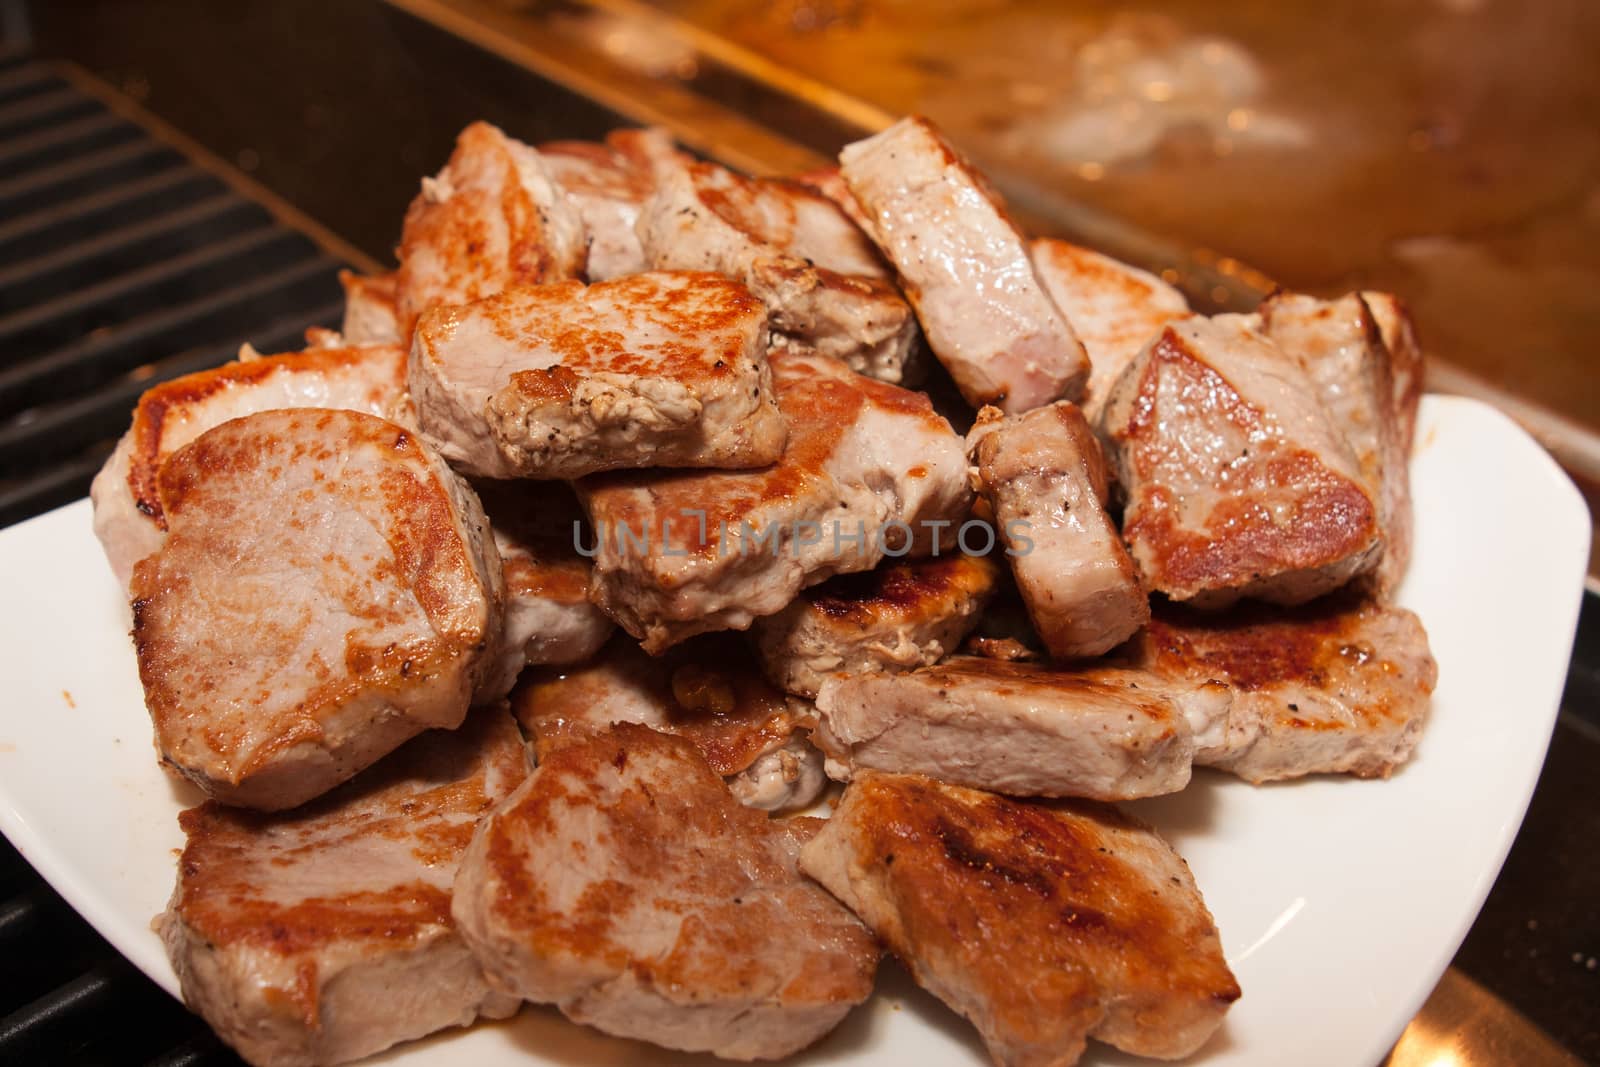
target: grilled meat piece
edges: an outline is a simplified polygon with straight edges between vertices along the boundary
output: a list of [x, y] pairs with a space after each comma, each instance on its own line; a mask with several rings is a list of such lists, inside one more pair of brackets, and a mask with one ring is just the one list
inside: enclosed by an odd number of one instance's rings
[[486, 123], [477, 121], [461, 132], [450, 160], [437, 177], [423, 180], [421, 192], [408, 208], [398, 252], [397, 303], [400, 336], [409, 338], [420, 316], [431, 308], [467, 304], [515, 286], [539, 285], [577, 276], [586, 258], [586, 235], [580, 214], [555, 183], [539, 152]]
[[1104, 511], [1109, 486], [1100, 446], [1079, 409], [1069, 401], [1063, 401], [1008, 419], [995, 408], [984, 408], [968, 438], [978, 489], [990, 505], [1010, 566], [1035, 629], [1053, 657], [1060, 659], [1098, 656], [1126, 640], [1149, 618], [1148, 599], [1116, 527]]
[[1091, 369], [1082, 406], [1089, 423], [1096, 423], [1110, 389], [1125, 368], [1166, 324], [1189, 314], [1185, 296], [1158, 277], [1091, 250], [1056, 239], [1042, 238], [1030, 242], [1029, 249], [1034, 267], [1047, 292], [1069, 320], [1088, 353]]
[[261, 358], [248, 348], [241, 360], [165, 382], [143, 393], [135, 410], [131, 425], [95, 479], [91, 489], [95, 530], [120, 584], [127, 586], [135, 564], [161, 547], [167, 526], [156, 484], [157, 469], [166, 457], [208, 430], [231, 419], [266, 410], [301, 407], [360, 410], [404, 425], [415, 423], [406, 387], [406, 352], [394, 346], [322, 348]]
[[1382, 552], [1379, 510], [1346, 443], [1323, 409], [1319, 392], [1296, 357], [1268, 341], [1239, 316], [1192, 317], [1170, 324], [1127, 368], [1108, 399], [1101, 421], [1111, 460], [1128, 497], [1122, 532], [1147, 587], [1199, 606], [1223, 607], [1244, 595], [1281, 603], [1300, 603], [1321, 595], [1374, 568]]
[[613, 130], [602, 143], [563, 141], [539, 145], [538, 149], [552, 178], [570, 200], [582, 220], [589, 238], [584, 273], [591, 283], [643, 272], [649, 269], [636, 229], [641, 208], [654, 191], [656, 172], [682, 158], [664, 128]]
[[1024, 803], [915, 776], [864, 773], [848, 787], [834, 816], [801, 852], [801, 868], [851, 907], [908, 966], [918, 983], [974, 1023], [999, 1067], [1068, 1067], [1079, 1059], [1089, 1036], [1136, 1055], [1173, 1059], [1190, 1055], [1208, 1041], [1241, 991], [1222, 954], [1218, 932], [1185, 862], [1152, 828], [1107, 806], [1086, 802]]
[[340, 789], [295, 812], [263, 816], [208, 802], [179, 816], [187, 837], [173, 899], [158, 925], [188, 1006], [255, 1067], [306, 1067], [347, 1062], [435, 1031], [514, 1013], [520, 1001], [490, 989], [479, 964], [456, 933], [450, 915], [451, 881], [477, 821], [524, 780], [529, 766], [517, 727], [502, 707], [476, 711], [459, 730], [424, 734]]
[[598, 536], [591, 598], [654, 653], [695, 634], [720, 629], [740, 629], [787, 606], [802, 588], [836, 574], [870, 569], [888, 554], [926, 554], [935, 542], [947, 544], [970, 504], [961, 441], [924, 396], [857, 375], [833, 359], [787, 354], [771, 359], [778, 403], [789, 425], [788, 443], [777, 463], [763, 470], [702, 472], [676, 471], [622, 472], [585, 479], [576, 485]]
[[1280, 291], [1263, 302], [1259, 310], [1265, 334], [1282, 349], [1298, 357], [1317, 389], [1322, 407], [1353, 451], [1366, 488], [1377, 505], [1384, 551], [1373, 577], [1379, 590], [1387, 596], [1399, 585], [1409, 562], [1412, 520], [1409, 489], [1408, 456], [1401, 416], [1397, 410], [1392, 358], [1376, 320], [1362, 296], [1353, 293], [1332, 302]]
[[582, 533], [582, 512], [568, 485], [546, 482], [487, 482], [476, 485], [501, 560], [505, 600], [500, 654], [493, 678], [482, 685], [479, 699], [500, 697], [509, 691], [525, 665], [578, 664], [598, 651], [614, 630], [614, 623], [586, 598], [593, 565], [577, 551]]
[[792, 351], [819, 354], [843, 361], [854, 370], [891, 383], [899, 383], [918, 337], [915, 319], [867, 237], [830, 199], [794, 181], [746, 178], [713, 164], [684, 161], [659, 173], [657, 191], [641, 212], [639, 231], [647, 261], [654, 269], [711, 270], [745, 282], [770, 309], [775, 344]]
[[786, 691], [813, 699], [823, 679], [834, 673], [861, 673], [881, 670], [901, 671], [932, 664], [955, 650], [977, 622], [998, 584], [998, 566], [987, 557], [949, 554], [929, 558], [886, 562], [871, 571], [842, 575], [802, 592], [788, 608], [754, 623], [753, 630], [767, 677]]
[[689, 740], [624, 723], [549, 753], [524, 785], [479, 827], [456, 879], [453, 912], [459, 929], [498, 987], [535, 1002], [556, 1004], [569, 1018], [612, 1034], [739, 1060], [779, 1058], [817, 1041], [870, 994], [879, 951], [866, 929], [828, 894], [798, 873], [795, 855], [820, 822], [810, 819], [775, 820], [739, 804]]
[[646, 655], [631, 640], [616, 639], [591, 661], [580, 666], [529, 671], [512, 696], [513, 712], [533, 737], [540, 761], [560, 746], [591, 735], [615, 723], [632, 722], [688, 738], [744, 804], [766, 810], [798, 809], [813, 802], [825, 784], [821, 756], [800, 730], [811, 709], [787, 699], [758, 673], [741, 641], [724, 635], [705, 635], [670, 650], [659, 658]]
[[340, 334], [345, 345], [403, 345], [397, 312], [398, 278], [394, 272], [369, 276], [341, 269], [339, 276], [346, 302]]
[[973, 407], [994, 403], [1009, 413], [1020, 413], [1061, 398], [1080, 397], [1090, 370], [1083, 344], [1036, 274], [1025, 241], [1006, 215], [995, 191], [925, 118], [906, 118], [879, 134], [846, 147], [840, 155], [842, 176], [867, 216], [867, 230], [896, 269], [934, 353]]
[[298, 408], [252, 414], [215, 427], [166, 459], [156, 485], [170, 533], [158, 552], [137, 564], [132, 578], [133, 636], [146, 699], [163, 759], [219, 800], [267, 810], [289, 808], [322, 794], [427, 728], [459, 726], [475, 689], [491, 669], [501, 611], [501, 567], [477, 498], [413, 432], [368, 414]]
[[1392, 294], [1375, 291], [1363, 291], [1361, 295], [1378, 326], [1384, 345], [1391, 357], [1391, 376], [1394, 393], [1393, 411], [1399, 427], [1399, 436], [1404, 454], [1409, 458], [1414, 441], [1416, 419], [1422, 393], [1425, 368], [1424, 355], [1418, 342], [1410, 315], [1403, 302]]
[[783, 447], [784, 425], [775, 402], [766, 355], [768, 331], [765, 309], [744, 286], [714, 274], [655, 272], [587, 285], [573, 281], [511, 290], [464, 307], [440, 308], [419, 322], [410, 363], [410, 381], [424, 431], [454, 466], [476, 477], [565, 479], [599, 471], [635, 467], [759, 467], [774, 461]]
[[1426, 722], [1438, 673], [1423, 627], [1414, 614], [1349, 592], [1295, 608], [1243, 605], [1222, 616], [1170, 608], [1158, 611], [1146, 631], [1129, 648], [1124, 661], [1174, 683], [1223, 683], [1233, 691], [1228, 739], [1223, 748], [1199, 755], [1196, 762], [1213, 765], [1256, 783], [1319, 773], [1347, 773], [1362, 777], [1386, 777], [1410, 758]]
[[1101, 667], [1068, 671], [1027, 663], [960, 656], [909, 673], [833, 676], [823, 682], [816, 703], [820, 718], [814, 738], [829, 758], [829, 774], [846, 778], [867, 769], [924, 774], [957, 784], [1018, 796], [1071, 796], [1116, 801], [1175, 792], [1187, 785], [1196, 756], [1221, 745], [1227, 728], [1229, 696], [1226, 687], [1201, 680], [1168, 683], [1145, 671]]

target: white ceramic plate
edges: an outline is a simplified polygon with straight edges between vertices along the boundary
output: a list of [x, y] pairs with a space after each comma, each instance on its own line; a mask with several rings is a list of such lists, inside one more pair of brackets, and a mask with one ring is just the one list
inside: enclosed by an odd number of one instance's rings
[[[1473, 401], [1429, 396], [1423, 405], [1413, 470], [1416, 558], [1400, 599], [1424, 619], [1441, 670], [1433, 716], [1414, 762], [1389, 782], [1329, 778], [1261, 788], [1205, 772], [1182, 795], [1134, 804], [1186, 855], [1216, 919], [1244, 995], [1198, 1061], [1210, 1065], [1370, 1067], [1379, 1061], [1434, 986], [1479, 909], [1520, 823], [1542, 763], [1564, 681], [1590, 542], [1588, 511], [1576, 490], [1541, 448], [1503, 416]], [[157, 769], [128, 635], [128, 612], [92, 534], [89, 505], [81, 502], [0, 532], [1, 646], [9, 666], [0, 714], [0, 829], [71, 904], [153, 979], [175, 994], [176, 982], [150, 924], [172, 890], [179, 809], [197, 800]], [[974, 1065], [987, 1062], [967, 1026], [888, 967], [875, 1000], [801, 1060], [807, 1063]], [[699, 1062], [585, 1031], [546, 1009], [528, 1009], [513, 1021], [436, 1037], [381, 1058], [410, 1065], [618, 1064]], [[1087, 1062], [1136, 1062], [1095, 1046]]]

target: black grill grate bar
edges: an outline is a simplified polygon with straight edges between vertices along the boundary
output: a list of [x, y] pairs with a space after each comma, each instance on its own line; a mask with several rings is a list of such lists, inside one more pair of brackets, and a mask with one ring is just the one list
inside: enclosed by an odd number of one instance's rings
[[0, 946], [26, 935], [39, 925], [39, 909], [36, 901], [31, 896], [21, 895], [0, 902]]
[[53, 462], [39, 470], [37, 474], [15, 482], [0, 482], [0, 523], [10, 524], [81, 498], [85, 495], [92, 480], [114, 448], [113, 442], [105, 441], [66, 462]]
[[136, 141], [77, 158], [69, 163], [39, 171], [0, 183], [0, 217], [14, 217], [28, 211], [36, 210], [45, 205], [36, 201], [57, 201], [68, 198], [60, 192], [67, 189], [76, 190], [72, 183], [88, 178], [96, 179], [97, 186], [110, 183], [105, 172], [124, 165], [167, 159], [170, 166], [181, 165], [181, 157], [161, 143], [153, 141]]
[[227, 1051], [215, 1034], [207, 1030], [147, 1063], [145, 1067], [201, 1067], [206, 1064], [221, 1062], [235, 1063], [234, 1055]]
[[225, 188], [216, 179], [201, 171], [175, 168], [136, 181], [120, 184], [111, 189], [92, 193], [45, 210], [31, 213], [7, 223], [0, 223], [0, 262], [7, 261], [7, 251], [42, 237], [53, 239], [59, 232], [76, 224], [81, 226], [112, 212], [121, 217], [137, 214], [141, 203], [171, 192], [182, 192], [191, 186], [197, 195], [201, 189]]
[[76, 1016], [86, 1022], [108, 1001], [120, 979], [124, 980], [123, 967], [101, 966], [95, 967], [50, 993], [0, 1019], [0, 1060], [12, 1063], [35, 1063], [44, 1052], [46, 1038]]
[[102, 110], [97, 102], [78, 93], [68, 85], [61, 88], [40, 93], [0, 106], [0, 139], [8, 139], [23, 135], [29, 131], [60, 123], [77, 116]]
[[[259, 251], [272, 244], [296, 241], [298, 237], [274, 226], [269, 219], [258, 226], [230, 238], [113, 278], [97, 285], [82, 288], [66, 297], [0, 317], [0, 342], [58, 319], [81, 314], [95, 307], [158, 285], [164, 281], [185, 275]], [[58, 354], [47, 353], [0, 371], [0, 398], [31, 376], [36, 366], [62, 357]], [[92, 344], [101, 339], [92, 336], [83, 338], [83, 344]]]
[[0, 107], [16, 101], [64, 87], [67, 83], [45, 66], [37, 63], [26, 63], [9, 68], [0, 66]]
[[[310, 310], [304, 302], [295, 302], [293, 314], [265, 325], [265, 330], [243, 330], [229, 342], [134, 368], [94, 390], [28, 410], [0, 427], [0, 469], [11, 469], [20, 461], [25, 463], [49, 448], [71, 447], [100, 433], [120, 434], [135, 402], [144, 391], [160, 381], [232, 360], [244, 343], [253, 343], [266, 352], [303, 349], [303, 329], [312, 323], [337, 323], [343, 304], [333, 303]], [[322, 278], [334, 267], [331, 261], [319, 257], [265, 277], [250, 286], [227, 291], [178, 309], [184, 318], [197, 317], [226, 303], [250, 305]], [[109, 413], [117, 416], [110, 428], [97, 424]]]
[[116, 138], [119, 142], [140, 137], [142, 132], [111, 112], [101, 112], [55, 126], [48, 127], [32, 134], [13, 139], [0, 150], [0, 168], [10, 176], [16, 176], [41, 163], [89, 145], [96, 147], [106, 147], [108, 138]]
[[228, 213], [245, 213], [259, 220], [267, 218], [258, 206], [230, 192], [219, 191], [181, 208], [146, 221], [64, 246], [58, 246], [51, 253], [37, 258], [15, 261], [13, 266], [0, 271], [0, 291], [27, 283], [39, 284], [46, 281], [49, 274], [70, 270], [82, 271], [88, 262], [116, 251], [144, 245], [156, 238], [208, 222]]

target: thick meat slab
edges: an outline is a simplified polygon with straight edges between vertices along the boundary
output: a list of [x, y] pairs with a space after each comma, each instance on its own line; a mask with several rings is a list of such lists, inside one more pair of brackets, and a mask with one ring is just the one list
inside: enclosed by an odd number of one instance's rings
[[1245, 595], [1282, 603], [1300, 603], [1319, 596], [1374, 568], [1382, 552], [1380, 514], [1347, 443], [1324, 411], [1319, 393], [1297, 358], [1271, 343], [1239, 316], [1193, 317], [1169, 325], [1127, 368], [1104, 408], [1102, 427], [1118, 477], [1128, 496], [1122, 531], [1147, 586], [1176, 599], [1219, 608]]
[[135, 564], [158, 549], [165, 539], [166, 523], [156, 486], [157, 469], [166, 457], [211, 428], [238, 417], [272, 409], [307, 407], [358, 410], [408, 426], [415, 421], [406, 384], [406, 352], [397, 346], [320, 348], [260, 358], [247, 350], [248, 358], [165, 382], [143, 393], [134, 412], [131, 425], [91, 485], [95, 531], [120, 583], [127, 586]]
[[867, 216], [867, 230], [897, 270], [933, 351], [973, 407], [994, 403], [1008, 413], [1020, 413], [1061, 398], [1081, 397], [1089, 372], [1089, 359], [1074, 329], [1040, 281], [1024, 241], [986, 181], [925, 118], [911, 117], [868, 139], [847, 146], [840, 155], [842, 176]]
[[613, 130], [603, 144], [563, 140], [538, 146], [549, 173], [574, 206], [582, 220], [589, 240], [584, 272], [589, 281], [601, 281], [649, 270], [636, 228], [642, 206], [654, 192], [656, 171], [681, 159], [668, 132], [659, 128]]
[[453, 465], [475, 477], [565, 479], [599, 471], [639, 467], [754, 467], [771, 463], [781, 452], [785, 428], [774, 399], [766, 356], [768, 329], [764, 307], [744, 286], [712, 273], [651, 272], [585, 286], [575, 281], [510, 290], [468, 306], [435, 309], [419, 321], [410, 364], [410, 381], [424, 431]]
[[906, 670], [932, 664], [955, 650], [974, 627], [999, 586], [999, 567], [991, 558], [956, 553], [915, 560], [889, 561], [870, 571], [838, 576], [803, 592], [787, 609], [755, 622], [753, 629], [766, 675], [784, 691], [814, 698], [823, 679], [832, 674]]
[[1023, 803], [914, 776], [866, 773], [852, 783], [830, 821], [802, 850], [801, 867], [852, 908], [908, 966], [918, 983], [975, 1024], [999, 1067], [1068, 1067], [1079, 1059], [1089, 1036], [1138, 1055], [1174, 1060], [1196, 1052], [1215, 1031], [1241, 991], [1223, 955], [1217, 930], [1186, 864], [1153, 829], [1109, 807], [1088, 802]]
[[1091, 368], [1082, 408], [1091, 424], [1096, 422], [1110, 389], [1125, 368], [1165, 325], [1189, 313], [1184, 295], [1158, 277], [1095, 251], [1060, 240], [1040, 237], [1028, 244], [1033, 264], [1047, 292], [1070, 321], [1088, 353]]
[[1424, 384], [1425, 360], [1409, 312], [1403, 302], [1392, 294], [1376, 291], [1363, 291], [1361, 295], [1378, 326], [1383, 342], [1391, 357], [1391, 375], [1394, 392], [1393, 408], [1400, 427], [1399, 433], [1404, 453], [1409, 456], [1413, 446], [1416, 419]]
[[398, 316], [398, 279], [395, 273], [367, 276], [343, 270], [338, 273], [346, 302], [340, 333], [345, 345], [403, 345]]
[[815, 801], [825, 783], [822, 756], [807, 740], [801, 725], [810, 718], [810, 706], [789, 700], [760, 675], [743, 643], [728, 635], [707, 635], [678, 646], [659, 657], [648, 656], [627, 638], [613, 641], [593, 660], [575, 667], [541, 669], [529, 672], [512, 696], [513, 712], [533, 737], [540, 760], [557, 748], [622, 721], [689, 738], [743, 804], [770, 811], [803, 807]]
[[790, 428], [787, 445], [775, 465], [754, 471], [615, 473], [577, 483], [598, 538], [591, 598], [654, 653], [699, 632], [748, 628], [754, 619], [784, 609], [802, 588], [836, 574], [870, 569], [888, 554], [925, 554], [935, 542], [947, 544], [970, 504], [961, 441], [924, 396], [857, 375], [833, 359], [789, 354], [772, 357], [777, 400]]
[[306, 1067], [350, 1061], [444, 1028], [514, 1013], [519, 1001], [490, 989], [480, 967], [452, 926], [449, 895], [457, 867], [478, 821], [525, 779], [529, 765], [516, 725], [501, 707], [478, 710], [459, 730], [428, 733], [411, 741], [388, 759], [321, 800], [291, 814], [259, 815], [208, 802], [179, 816], [187, 838], [172, 899], [158, 926], [186, 1000], [242, 1057], [258, 1067]]
[[496, 674], [480, 688], [479, 699], [503, 697], [526, 665], [579, 663], [597, 652], [614, 630], [613, 622], [586, 598], [593, 565], [580, 554], [582, 513], [569, 487], [561, 482], [481, 482], [476, 488], [488, 518], [502, 568], [505, 604]]
[[918, 337], [915, 318], [889, 277], [871, 242], [833, 201], [800, 183], [770, 179], [750, 179], [713, 164], [684, 161], [659, 171], [657, 191], [640, 214], [639, 231], [647, 261], [654, 269], [711, 270], [745, 282], [770, 308], [776, 343], [794, 351], [811, 352], [841, 360], [856, 371], [894, 384], [901, 381]]
[[978, 490], [989, 503], [1013, 573], [1034, 627], [1053, 657], [1060, 659], [1098, 656], [1129, 638], [1149, 617], [1148, 599], [1117, 529], [1105, 511], [1109, 485], [1101, 449], [1080, 410], [1068, 400], [1007, 419], [995, 407], [982, 410], [968, 440]]
[[820, 718], [815, 739], [829, 757], [829, 773], [842, 778], [868, 769], [924, 774], [954, 783], [1019, 796], [1071, 796], [1117, 801], [1174, 792], [1187, 785], [1196, 756], [1220, 745], [1227, 728], [1229, 695], [1224, 686], [1203, 681], [1166, 683], [1148, 672], [1101, 667], [1071, 672], [1028, 663], [959, 656], [909, 673], [835, 676], [823, 681], [816, 703]]
[[466, 304], [515, 286], [536, 285], [577, 276], [586, 257], [586, 237], [580, 213], [557, 186], [539, 152], [486, 123], [477, 121], [461, 132], [448, 164], [435, 178], [424, 179], [421, 192], [406, 213], [398, 255], [397, 306], [401, 337], [409, 338], [418, 318], [433, 307]]
[[1341, 595], [1289, 610], [1252, 604], [1219, 616], [1176, 609], [1161, 610], [1128, 653], [1128, 661], [1172, 682], [1223, 683], [1233, 691], [1228, 744], [1202, 756], [1198, 759], [1256, 783], [1319, 773], [1347, 773], [1362, 777], [1386, 777], [1411, 757], [1426, 722], [1437, 672], [1424, 629], [1414, 613], [1352, 594]]
[[817, 819], [776, 820], [739, 804], [689, 740], [626, 723], [548, 754], [527, 782], [479, 827], [457, 878], [452, 909], [458, 926], [497, 987], [536, 1002], [556, 1004], [569, 1018], [613, 1034], [740, 1060], [781, 1058], [818, 1040], [870, 994], [879, 951], [866, 929], [827, 893], [798, 873], [795, 856], [817, 827]]
[[501, 568], [477, 499], [409, 429], [357, 412], [298, 409], [256, 413], [216, 427], [167, 458], [156, 484], [170, 533], [161, 549], [134, 568], [133, 635], [145, 697], [163, 759], [219, 800], [268, 811], [292, 807], [327, 791], [427, 728], [459, 726], [477, 685], [491, 668], [501, 608]]

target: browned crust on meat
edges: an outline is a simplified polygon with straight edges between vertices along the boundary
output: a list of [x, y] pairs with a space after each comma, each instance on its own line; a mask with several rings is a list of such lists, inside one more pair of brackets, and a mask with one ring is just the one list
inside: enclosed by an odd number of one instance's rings
[[392, 309], [397, 302], [399, 290], [398, 283], [398, 272], [393, 271], [374, 275], [364, 275], [348, 270], [339, 270], [338, 277], [348, 303], [353, 300], [365, 300], [386, 305]]
[[[139, 400], [132, 420], [128, 482], [136, 507], [164, 530], [168, 527], [156, 483], [157, 471], [165, 457], [161, 447], [168, 415], [232, 388], [247, 386], [281, 373], [295, 373], [353, 367], [375, 358], [373, 348], [348, 347], [288, 353], [228, 364], [168, 381], [146, 391]], [[404, 380], [396, 380], [396, 392], [404, 391]]]
[[[1049, 1047], [1100, 1025], [1107, 1003], [1115, 1000], [1192, 1001], [1198, 1014], [1236, 1001], [1241, 992], [1222, 955], [1216, 929], [1204, 907], [1187, 923], [1140, 872], [1106, 849], [1097, 828], [1148, 829], [1110, 806], [1088, 801], [1025, 803], [916, 776], [862, 772], [853, 780], [846, 803], [861, 810], [851, 821], [853, 854], [876, 867], [895, 909], [895, 920], [876, 931], [925, 983], [930, 956], [942, 961], [935, 969], [959, 968], [964, 986], [982, 992], [994, 1032], [1007, 1037], [1006, 1045]], [[1113, 964], [1116, 975], [1098, 974], [1097, 961]]]
[[832, 620], [864, 627], [918, 621], [948, 613], [958, 604], [989, 595], [999, 580], [999, 568], [991, 558], [962, 555], [950, 555], [929, 559], [891, 563], [869, 571], [837, 576], [802, 594], [818, 612]]
[[1153, 346], [1138, 385], [1125, 433], [1134, 470], [1146, 484], [1123, 526], [1126, 540], [1146, 547], [1147, 581], [1157, 588], [1175, 591], [1232, 588], [1247, 585], [1260, 577], [1289, 570], [1313, 570], [1367, 552], [1376, 540], [1377, 515], [1371, 498], [1354, 482], [1331, 471], [1315, 454], [1295, 448], [1276, 448], [1251, 460], [1265, 488], [1293, 491], [1293, 514], [1275, 518], [1257, 501], [1223, 492], [1199, 529], [1183, 524], [1176, 513], [1177, 502], [1164, 486], [1147, 484], [1154, 475], [1163, 436], [1155, 400], [1162, 374], [1181, 374], [1191, 383], [1185, 391], [1233, 424], [1247, 437], [1266, 433], [1264, 413], [1243, 400], [1220, 374], [1194, 356], [1170, 326]]

